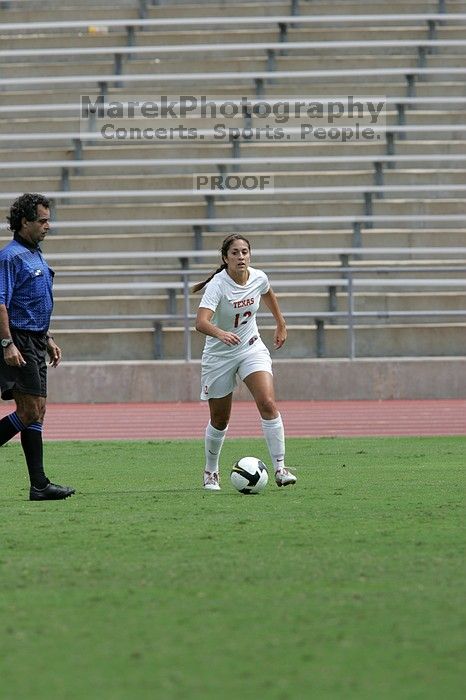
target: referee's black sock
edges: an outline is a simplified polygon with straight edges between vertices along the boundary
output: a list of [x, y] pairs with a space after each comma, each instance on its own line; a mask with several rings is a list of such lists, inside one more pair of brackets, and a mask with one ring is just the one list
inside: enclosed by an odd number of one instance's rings
[[3, 418], [0, 422], [0, 446], [7, 442], [15, 435], [26, 428], [22, 421], [18, 417], [16, 411]]
[[49, 481], [45, 475], [43, 465], [43, 452], [42, 429], [42, 423], [36, 422], [31, 424], [26, 428], [21, 431], [21, 442], [27, 464], [31, 485], [38, 489], [42, 489], [46, 487]]

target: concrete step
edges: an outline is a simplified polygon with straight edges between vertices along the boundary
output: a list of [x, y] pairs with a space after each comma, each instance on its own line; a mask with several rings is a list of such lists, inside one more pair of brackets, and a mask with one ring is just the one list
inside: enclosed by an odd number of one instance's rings
[[[43, 246], [46, 253], [66, 253], [95, 252], [96, 257], [109, 250], [110, 238], [113, 252], [187, 250], [194, 249], [194, 237], [192, 232], [178, 233], [153, 231], [149, 232], [134, 231], [130, 235], [103, 230], [99, 235], [93, 232], [80, 234], [71, 233], [62, 235], [50, 233]], [[282, 248], [349, 247], [353, 245], [351, 227], [347, 225], [336, 229], [324, 229], [318, 228], [306, 230], [247, 231], [243, 233], [251, 242], [253, 250], [272, 247]], [[367, 247], [388, 246], [407, 247], [445, 245], [454, 246], [466, 246], [466, 229], [413, 228], [400, 226], [399, 228], [373, 229], [362, 229], [361, 236], [362, 244]], [[205, 231], [202, 237], [204, 250], [219, 250], [224, 235], [220, 232], [211, 232]], [[1, 232], [0, 243], [1, 248], [10, 241], [11, 237], [7, 232]]]
[[[59, 184], [59, 178], [55, 177], [8, 177], [7, 172], [0, 172], [0, 192], [39, 192], [55, 190]], [[2, 202], [0, 206], [8, 206], [8, 203]]]
[[[194, 175], [126, 175], [91, 176], [70, 176], [70, 190], [94, 192], [106, 190], [111, 191], [115, 189], [128, 190], [159, 189], [178, 189], [191, 190], [196, 187]], [[329, 186], [350, 185], [366, 185], [370, 187], [374, 180], [373, 172], [369, 170], [359, 170], [328, 172], [309, 172], [305, 171], [276, 173], [255, 168], [253, 177], [270, 176], [275, 187]], [[30, 187], [35, 191], [48, 191], [61, 188], [60, 178], [0, 177], [0, 192], [25, 191]], [[440, 179], [441, 182], [457, 182], [450, 174], [450, 179]], [[464, 171], [460, 171], [458, 182], [464, 182]], [[431, 180], [437, 182], [441, 177], [434, 174]], [[213, 169], [212, 176], [218, 176], [218, 172]], [[407, 182], [413, 182], [415, 177], [411, 177]]]
[[[421, 310], [426, 311], [437, 310], [441, 311], [466, 310], [466, 293], [455, 290], [455, 292], [392, 292], [382, 294], [377, 292], [359, 293], [355, 294], [355, 306], [358, 311], [410, 311]], [[346, 297], [337, 295], [337, 309], [346, 310]], [[405, 323], [412, 322], [406, 319]], [[399, 318], [396, 323], [400, 323]], [[434, 322], [433, 318], [430, 322]]]
[[[374, 214], [386, 215], [395, 213], [417, 215], [421, 216], [427, 214], [459, 214], [462, 206], [464, 211], [464, 199], [423, 199], [408, 201], [409, 200], [391, 199], [388, 198], [384, 200], [374, 200]], [[441, 224], [438, 228], [442, 228]]]
[[2, 78], [50, 77], [57, 76], [98, 75], [99, 73], [103, 75], [112, 75], [114, 71], [114, 63], [113, 58], [110, 54], [109, 56], [89, 57], [81, 56], [69, 57], [65, 56], [59, 61], [55, 61], [47, 60], [47, 57], [38, 61], [38, 59], [24, 60], [12, 62], [11, 61], [2, 63]]
[[[466, 118], [464, 110], [460, 111], [460, 110], [445, 109], [439, 110], [423, 110], [415, 109], [415, 110], [406, 110], [406, 124], [413, 125], [432, 125], [432, 129], [435, 130], [435, 125], [446, 124], [463, 124]], [[396, 120], [390, 122], [396, 124]]]
[[464, 66], [466, 62], [466, 54], [465, 56], [466, 47], [462, 47], [462, 51], [450, 52], [446, 53], [439, 50], [439, 53], [434, 55], [430, 56], [427, 64], [430, 67], [455, 67]]
[[403, 140], [397, 139], [395, 145], [395, 154], [408, 155], [431, 154], [433, 162], [435, 159], [435, 155], [440, 153], [447, 154], [451, 153], [456, 154], [466, 154], [466, 141], [461, 139], [454, 139], [442, 141], [437, 138], [437, 133], [434, 138], [427, 136], [425, 141], [408, 139]]
[[[326, 84], [321, 81], [306, 82], [304, 86], [299, 83], [291, 80], [286, 84], [277, 82], [267, 84], [263, 94], [269, 97], [280, 97], [285, 94], [289, 97], [302, 97], [304, 91], [308, 94], [313, 94], [321, 97], [325, 96], [332, 97], [352, 94], [356, 96], [372, 95], [376, 96], [385, 95], [389, 98], [399, 97], [406, 94], [407, 87], [406, 81], [396, 76], [391, 76], [392, 80], [368, 81], [362, 79], [356, 83], [353, 79], [347, 82], [334, 80]], [[457, 96], [463, 94], [464, 83], [456, 79], [450, 81], [440, 80], [416, 83], [416, 95], [422, 97]], [[239, 97], [237, 86], [225, 85], [222, 92], [222, 96]]]
[[[216, 206], [216, 216], [219, 218], [236, 216], [240, 206], [243, 216], [259, 216], [328, 215], [355, 215], [362, 214], [364, 208], [361, 200], [356, 199], [332, 198], [327, 199], [317, 199], [310, 204], [309, 200], [302, 202], [275, 198], [272, 203], [248, 202], [225, 203], [219, 202]], [[373, 199], [373, 208], [374, 214], [386, 215], [399, 214], [421, 215], [426, 214], [459, 214], [464, 208], [464, 198], [448, 199], [403, 199], [392, 197], [387, 197], [383, 200]]]
[[466, 184], [466, 168], [452, 168], [431, 168], [427, 169], [415, 168], [385, 169], [384, 174], [384, 184], [389, 185], [416, 184], [423, 185], [432, 184], [436, 185], [457, 184]]
[[289, 3], [283, 0], [279, 1], [273, 0], [270, 2], [240, 2], [232, 4], [224, 4], [217, 2], [190, 3], [190, 2], [179, 5], [171, 3], [167, 6], [161, 4], [156, 7], [148, 7], [148, 17], [154, 19], [170, 18], [203, 17], [259, 17], [264, 16], [287, 15], [289, 11]]
[[[100, 158], [184, 158], [207, 157], [212, 158], [233, 157], [231, 144], [223, 142], [210, 143], [205, 141], [201, 143], [197, 142], [177, 142], [150, 144], [120, 144], [112, 147], [101, 145], [88, 146], [84, 145], [83, 152], [85, 158], [96, 160]], [[347, 142], [342, 150], [342, 143], [296, 142], [289, 142], [285, 143], [275, 142], [246, 141], [240, 144], [240, 153], [242, 157], [309, 156], [336, 156], [347, 155], [350, 163], [351, 156], [358, 154], [372, 155], [376, 156], [385, 154], [385, 145], [380, 142]], [[408, 144], [408, 142], [400, 142], [400, 153], [402, 148], [411, 148], [414, 153], [423, 153], [422, 144]], [[461, 148], [461, 141], [450, 144], [437, 143], [436, 152], [443, 152], [443, 148]], [[426, 143], [427, 152], [432, 151]]]
[[[311, 204], [289, 200], [269, 199], [265, 202], [257, 202], [236, 198], [234, 202], [228, 203], [223, 203], [219, 201], [216, 205], [216, 214], [218, 218], [228, 217], [236, 218], [240, 210], [243, 216], [271, 216], [322, 215], [336, 214], [347, 215], [361, 215], [363, 211], [362, 198], [356, 199], [332, 199], [328, 201], [319, 198]], [[135, 208], [134, 201], [128, 204], [118, 203], [107, 204], [99, 200], [98, 204], [61, 204], [57, 211], [56, 226], [59, 230], [60, 221], [67, 221], [117, 219], [128, 222], [129, 227], [134, 216]], [[138, 218], [145, 219], [202, 218], [206, 216], [206, 207], [202, 202], [198, 204], [193, 202], [153, 203], [142, 202], [138, 199], [137, 206]], [[406, 213], [415, 209], [418, 203], [408, 202]], [[436, 209], [441, 208], [444, 214], [447, 208], [440, 201], [436, 203]], [[393, 205], [389, 202], [388, 206], [394, 213]], [[453, 205], [448, 204], [448, 209], [454, 209]], [[455, 205], [461, 202], [452, 201]]]
[[[226, 128], [237, 128], [241, 129], [244, 125], [244, 121], [241, 117], [230, 119], [223, 118], [217, 119], [207, 119], [190, 117], [177, 120], [172, 118], [151, 119], [147, 118], [137, 119], [114, 119], [104, 118], [97, 121], [92, 129], [88, 125], [87, 120], [80, 123], [78, 116], [40, 116], [31, 118], [23, 114], [12, 117], [0, 118], [0, 133], [10, 134], [15, 133], [31, 133], [48, 134], [63, 133], [78, 134], [81, 130], [85, 132], [89, 130], [98, 134], [101, 128], [109, 123], [113, 125], [113, 129], [121, 127], [127, 129], [131, 128], [148, 129], [166, 129], [168, 134], [170, 129], [174, 129], [174, 134], [179, 124], [188, 129], [213, 129], [219, 122], [225, 124]], [[166, 140], [167, 136], [163, 135], [156, 140]]]
[[[60, 205], [55, 221], [58, 229], [61, 221], [69, 221], [103, 219], [118, 219], [127, 222], [131, 230], [131, 219], [135, 219], [135, 205], [125, 205], [118, 203], [107, 205], [101, 202], [96, 209], [94, 204], [73, 205]], [[201, 218], [205, 216], [205, 207], [202, 203], [198, 204], [192, 203], [180, 203], [176, 202], [172, 204], [137, 204], [137, 218], [159, 219], [172, 218], [184, 218], [188, 217]]]
[[[362, 215], [364, 210], [362, 200], [341, 199], [321, 200], [311, 203], [276, 199], [262, 203], [237, 199], [232, 203], [216, 202], [216, 217], [236, 218], [240, 209], [243, 217], [254, 216], [286, 216], [307, 215], [311, 216], [346, 215], [353, 216]], [[57, 213], [55, 228], [59, 231], [60, 221], [102, 220], [107, 219], [124, 221], [128, 231], [131, 230], [131, 222], [134, 217], [134, 204], [115, 203], [111, 205], [100, 202], [97, 209], [94, 204], [61, 204]], [[413, 215], [457, 213], [461, 213], [464, 204], [461, 199], [412, 200], [408, 201], [387, 198], [383, 200], [374, 199], [374, 214], [389, 215], [396, 213]], [[138, 202], [138, 218], [144, 219], [203, 218], [206, 214], [205, 205], [192, 203], [154, 204]], [[422, 219], [418, 225], [422, 228]], [[438, 227], [443, 228], [440, 221]], [[448, 221], [444, 226], [449, 227]]]
[[454, 79], [449, 80], [437, 81], [416, 81], [416, 95], [419, 97], [434, 97], [443, 96], [454, 97], [460, 95], [464, 95], [464, 82]]
[[[190, 31], [185, 29], [168, 29], [161, 27], [157, 30], [152, 28], [137, 35], [137, 45], [165, 45], [209, 43], [253, 43], [271, 41], [276, 41], [280, 40], [278, 27], [255, 27], [202, 29], [196, 28]], [[377, 26], [352, 26], [336, 24], [332, 26], [330, 21], [329, 26], [324, 27], [319, 25], [288, 28], [288, 41], [327, 41], [350, 40], [366, 40], [427, 39], [427, 30], [421, 21], [413, 26], [404, 25], [394, 26], [381, 25]], [[457, 29], [449, 27], [443, 27], [442, 38], [449, 38], [452, 31], [456, 37], [459, 33]]]
[[230, 143], [218, 142], [213, 143], [204, 141], [184, 142], [170, 141], [166, 142], [158, 142], [154, 144], [149, 142], [139, 143], [97, 143], [93, 145], [83, 144], [83, 157], [95, 160], [103, 158], [184, 158], [206, 157], [211, 158], [232, 157], [232, 147]]
[[[110, 12], [108, 6], [104, 5], [97, 7], [88, 4], [84, 9], [77, 4], [73, 7], [65, 7], [56, 2], [53, 4], [53, 19], [49, 21], [69, 21], [87, 19], [91, 25], [93, 20], [104, 20], [109, 18], [110, 15], [112, 19], [137, 19], [138, 15], [135, 3], [126, 3], [126, 6], [118, 7], [117, 4], [113, 5]], [[25, 22], [30, 23], [48, 21], [44, 19], [44, 11], [39, 9], [27, 8], [8, 8], [6, 13], [1, 21], [16, 23]]]
[[[301, 14], [368, 14], [383, 14], [387, 13], [387, 6], [385, 0], [377, 0], [371, 3], [369, 12], [367, 4], [364, 0], [338, 0], [330, 4], [324, 0], [310, 3], [303, 2]], [[409, 0], [405, 3], [400, 2], [390, 3], [389, 12], [393, 14], [437, 12], [438, 6], [438, 2], [435, 0]], [[447, 4], [449, 12], [464, 12], [465, 5], [464, 0], [453, 0]]]
[[29, 162], [33, 163], [38, 162], [42, 162], [48, 160], [56, 160], [69, 159], [73, 158], [72, 149], [68, 146], [58, 145], [47, 147], [21, 147], [19, 148], [9, 147], [3, 142], [0, 148], [0, 158], [7, 162]]
[[[36, 34], [28, 34], [27, 42], [27, 48], [31, 49], [54, 48], [52, 49], [65, 48], [123, 47], [127, 45], [127, 33], [125, 28], [114, 29], [110, 33], [86, 31], [87, 30], [69, 31], [61, 30], [60, 32], [50, 33], [37, 32]], [[24, 35], [15, 35], [11, 32], [2, 35], [2, 50], [20, 50], [24, 48]]]
[[277, 55], [276, 59], [275, 70], [330, 70], [367, 68], [368, 66], [381, 69], [388, 68], [408, 67], [415, 68], [418, 64], [418, 56], [415, 49], [397, 49], [396, 53], [390, 53], [381, 47], [378, 53], [368, 53], [365, 48], [360, 48], [357, 53], [348, 54], [345, 48], [341, 49], [334, 48], [331, 53], [322, 52], [310, 49], [302, 50], [298, 53], [294, 51], [285, 56]]
[[[77, 175], [70, 177], [70, 191], [82, 191], [93, 192], [107, 190], [111, 192], [112, 190], [177, 189], [192, 190], [195, 186], [194, 175], [166, 175], [121, 175], [107, 176]], [[311, 172], [302, 170], [298, 171], [266, 171], [257, 168], [252, 171], [255, 177], [269, 176], [275, 187], [304, 187], [364, 185], [370, 189], [375, 183], [373, 170], [348, 170]], [[384, 184], [388, 186], [411, 185], [435, 185], [464, 184], [466, 180], [466, 169], [452, 168], [423, 170], [419, 168], [401, 169], [385, 169], [383, 176]], [[25, 191], [50, 191], [62, 189], [60, 177], [18, 177], [8, 176], [11, 171], [0, 172], [0, 192]], [[215, 178], [219, 174], [214, 171], [209, 174]], [[239, 177], [245, 173], [236, 173]]]
[[[289, 2], [267, 2], [238, 3], [233, 6], [226, 6], [220, 2], [212, 3], [208, 2], [199, 4], [189, 3], [162, 5], [150, 8], [149, 16], [155, 18], [173, 17], [232, 16], [270, 16], [282, 14], [287, 15], [289, 11]], [[343, 1], [329, 3], [324, 1], [316, 2], [300, 2], [300, 15], [325, 15], [352, 14], [356, 15], [373, 14], [384, 14], [388, 13], [386, 2], [372, 2], [369, 10], [366, 1], [354, 2]], [[389, 12], [393, 14], [437, 12], [438, 3], [433, 0], [418, 1], [414, 0], [406, 3], [396, 2], [390, 4]], [[464, 10], [451, 8], [464, 8], [464, 2], [448, 2], [449, 12], [459, 12]]]
[[[165, 73], [196, 72], [223, 72], [262, 70], [267, 70], [267, 56], [256, 51], [250, 51], [246, 49], [243, 54], [218, 55], [199, 57], [195, 54], [174, 59], [161, 56], [151, 60], [140, 58], [136, 60], [125, 61], [122, 75], [149, 73], [155, 70]], [[335, 55], [335, 49], [331, 56], [307, 56], [303, 48], [301, 57], [294, 52], [288, 56], [277, 56], [275, 70], [336, 70], [340, 68], [355, 69], [367, 67], [369, 61], [372, 68], [407, 67], [414, 68], [417, 64], [418, 59], [414, 49], [411, 54], [393, 55], [361, 55], [361, 49], [356, 56]], [[458, 63], [458, 55], [454, 58]], [[346, 54], [342, 48], [341, 54]], [[52, 75], [53, 73], [43, 73]], [[23, 71], [27, 70], [26, 66]]]
[[[395, 20], [393, 23], [386, 23], [367, 25], [356, 24], [352, 25], [335, 24], [325, 27], [317, 25], [290, 28], [288, 32], [288, 41], [320, 41], [363, 40], [424, 40], [428, 38], [428, 32], [426, 24], [421, 21], [416, 21], [411, 24], [403, 23], [397, 24]], [[438, 28], [438, 38], [447, 39], [463, 38], [466, 29], [462, 23], [447, 23]]]
[[[109, 242], [111, 239], [111, 250], [115, 252], [134, 251], [155, 251], [188, 250], [194, 249], [194, 236], [192, 231], [174, 234], [169, 231], [156, 231], [148, 232], [140, 230], [129, 235], [125, 233], [104, 230], [102, 233], [97, 234], [93, 232], [86, 234], [59, 235], [52, 233], [47, 237], [44, 247], [48, 253], [74, 253], [87, 252], [104, 253], [109, 250]], [[221, 238], [217, 236], [217, 244]], [[6, 237], [0, 240], [6, 242]]]

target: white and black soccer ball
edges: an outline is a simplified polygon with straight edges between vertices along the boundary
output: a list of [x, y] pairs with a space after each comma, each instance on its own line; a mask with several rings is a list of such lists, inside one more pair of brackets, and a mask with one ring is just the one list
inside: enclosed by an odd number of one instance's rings
[[265, 488], [268, 482], [268, 474], [266, 465], [260, 459], [253, 457], [243, 457], [235, 463], [232, 468], [230, 476], [232, 484], [241, 494], [256, 494], [262, 492]]

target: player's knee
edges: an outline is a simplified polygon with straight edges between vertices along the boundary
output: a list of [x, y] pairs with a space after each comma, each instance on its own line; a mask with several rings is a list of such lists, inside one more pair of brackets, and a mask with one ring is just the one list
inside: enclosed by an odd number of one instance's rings
[[17, 408], [16, 413], [23, 424], [27, 426], [33, 423], [42, 423], [45, 415], [45, 404], [37, 402], [23, 402]]
[[41, 422], [42, 417], [41, 412], [38, 408], [32, 407], [24, 407], [16, 411], [19, 418], [24, 425], [27, 426], [33, 423]]
[[264, 397], [258, 401], [257, 405], [262, 418], [267, 419], [272, 419], [276, 417], [278, 413], [274, 399], [270, 397]]
[[228, 420], [218, 420], [214, 422], [211, 421], [212, 427], [213, 427], [217, 430], [221, 431], [225, 430], [228, 426]]

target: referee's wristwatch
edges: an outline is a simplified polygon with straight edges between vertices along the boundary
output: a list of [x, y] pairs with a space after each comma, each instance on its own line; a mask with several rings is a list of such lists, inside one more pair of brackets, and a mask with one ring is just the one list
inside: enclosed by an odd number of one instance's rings
[[14, 341], [13, 340], [12, 338], [2, 338], [0, 342], [2, 348], [5, 349], [12, 345]]

